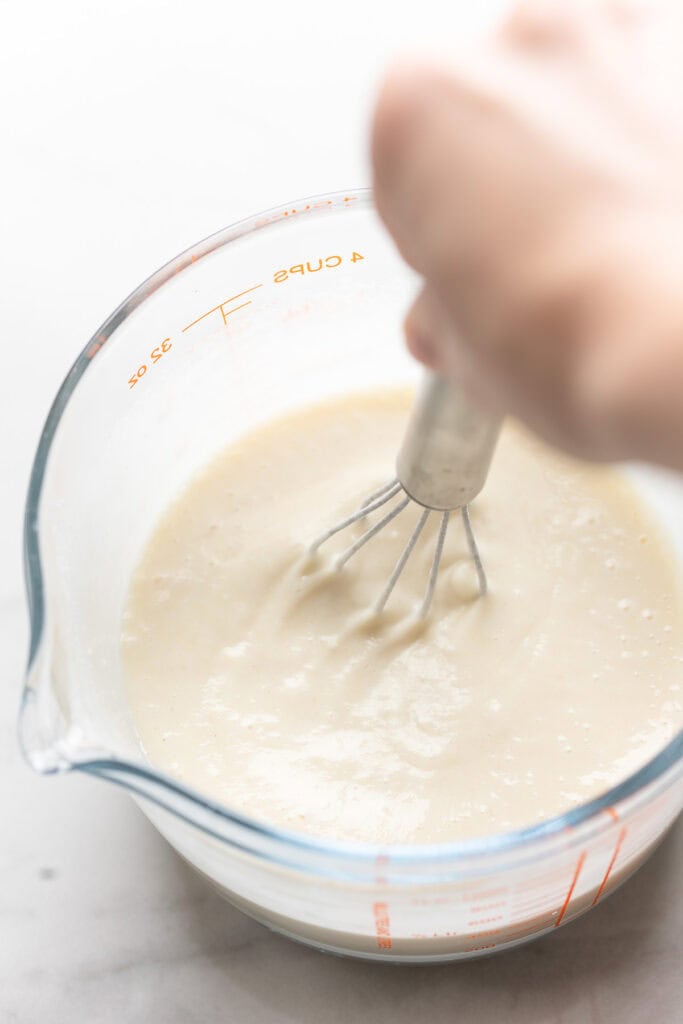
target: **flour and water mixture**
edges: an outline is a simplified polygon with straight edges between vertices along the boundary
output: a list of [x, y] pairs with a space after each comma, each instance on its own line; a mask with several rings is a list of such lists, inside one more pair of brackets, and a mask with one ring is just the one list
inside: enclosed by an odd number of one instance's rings
[[203, 793], [262, 821], [329, 838], [386, 843], [446, 841], [533, 825], [602, 793], [654, 755], [683, 724], [681, 603], [670, 555], [628, 483], [611, 469], [585, 467], [550, 451], [512, 426], [504, 430], [485, 489], [470, 509], [489, 580], [490, 592], [481, 599], [457, 514], [452, 519], [432, 610], [426, 623], [415, 622], [433, 554], [435, 523], [414, 552], [381, 618], [369, 614], [420, 511], [412, 505], [338, 573], [332, 568], [333, 555], [353, 541], [353, 530], [330, 541], [313, 561], [305, 559], [305, 544], [359, 505], [363, 498], [391, 477], [409, 409], [409, 396], [394, 393], [350, 397], [294, 414], [260, 429], [226, 450], [194, 480], [162, 517], [132, 580], [123, 619], [122, 649], [130, 708], [148, 761]]

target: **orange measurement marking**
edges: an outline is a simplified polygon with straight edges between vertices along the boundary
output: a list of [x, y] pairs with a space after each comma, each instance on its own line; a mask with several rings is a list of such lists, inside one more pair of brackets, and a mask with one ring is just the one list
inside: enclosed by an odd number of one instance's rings
[[239, 293], [225, 300], [207, 311], [187, 325], [182, 329], [181, 333], [185, 332], [207, 317], [216, 312], [220, 312], [224, 323], [226, 325], [228, 316], [247, 305], [251, 304], [251, 299], [232, 310], [225, 310], [225, 307], [236, 300], [262, 287], [262, 285], [258, 284]]
[[615, 822], [620, 820], [618, 814], [614, 808], [610, 806], [605, 809], [606, 811]]
[[502, 900], [486, 905], [473, 906], [470, 908], [472, 913], [487, 913], [494, 909], [497, 909], [507, 904], [508, 900]]
[[617, 839], [616, 845], [602, 881], [590, 906], [595, 906], [602, 895], [626, 835], [627, 830], [626, 827], [622, 827]]
[[499, 914], [494, 916], [467, 921], [467, 927], [474, 927], [485, 924], [488, 924], [498, 920], [502, 920], [503, 915]]
[[377, 941], [377, 949], [392, 949], [392, 943], [390, 925], [389, 908], [387, 902], [376, 902], [372, 905]]
[[569, 905], [576, 885], [586, 858], [586, 852], [583, 850], [578, 859], [574, 873], [566, 896], [554, 926], [557, 927], [560, 925]]

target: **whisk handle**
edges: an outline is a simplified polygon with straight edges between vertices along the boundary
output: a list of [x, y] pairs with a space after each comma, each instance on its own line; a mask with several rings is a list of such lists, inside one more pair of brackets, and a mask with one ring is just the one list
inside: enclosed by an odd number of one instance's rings
[[426, 377], [413, 409], [397, 461], [397, 475], [405, 491], [417, 502], [425, 507], [445, 511], [469, 504], [478, 494], [484, 485], [500, 430], [501, 418], [481, 411], [469, 401], [458, 387], [439, 375], [429, 372]]

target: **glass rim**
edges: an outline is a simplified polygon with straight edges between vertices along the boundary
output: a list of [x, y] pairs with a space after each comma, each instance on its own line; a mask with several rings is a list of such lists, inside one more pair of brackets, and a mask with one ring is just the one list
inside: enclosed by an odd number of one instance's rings
[[[39, 771], [78, 770], [116, 782], [211, 834], [205, 825], [172, 807], [173, 800], [181, 800], [244, 831], [247, 835], [329, 858], [346, 858], [376, 862], [379, 857], [400, 863], [463, 862], [528, 848], [537, 842], [593, 822], [603, 821], [607, 828], [612, 818], [602, 813], [665, 777], [673, 768], [683, 774], [683, 729], [644, 765], [597, 797], [532, 826], [479, 837], [426, 844], [382, 844], [326, 839], [263, 823], [204, 796], [152, 766], [113, 756], [76, 760], [62, 759], [59, 766], [37, 768], [22, 734], [21, 723], [36, 692], [30, 678], [43, 644], [45, 632], [45, 599], [40, 548], [39, 521], [43, 483], [52, 445], [70, 398], [97, 355], [131, 313], [173, 277], [237, 239], [296, 218], [316, 216], [344, 208], [343, 203], [356, 203], [347, 209], [374, 208], [371, 188], [355, 189], [318, 194], [268, 209], [234, 223], [195, 243], [155, 271], [127, 296], [89, 340], [73, 363], [54, 398], [41, 433], [31, 471], [24, 514], [24, 572], [30, 624], [29, 652], [20, 710], [20, 742], [26, 760]], [[159, 786], [169, 794], [168, 803], [153, 792]], [[217, 834], [222, 843], [233, 844], [231, 839]]]

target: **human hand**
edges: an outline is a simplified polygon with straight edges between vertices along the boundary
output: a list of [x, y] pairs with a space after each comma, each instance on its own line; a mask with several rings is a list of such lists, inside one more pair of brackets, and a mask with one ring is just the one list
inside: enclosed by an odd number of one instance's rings
[[377, 207], [407, 261], [423, 275], [426, 284], [406, 320], [406, 336], [414, 356], [460, 383], [485, 407], [518, 416], [551, 442], [593, 459], [643, 458], [683, 469], [683, 21], [674, 9], [645, 12], [614, 0], [610, 3], [528, 3], [518, 8], [495, 36], [446, 67], [399, 65], [388, 78], [380, 95], [372, 132]]

